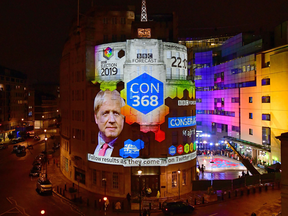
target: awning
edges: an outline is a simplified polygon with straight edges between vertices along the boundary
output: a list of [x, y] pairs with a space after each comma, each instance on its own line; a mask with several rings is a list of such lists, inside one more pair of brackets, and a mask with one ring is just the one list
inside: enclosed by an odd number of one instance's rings
[[251, 142], [228, 136], [224, 136], [224, 139], [228, 141], [231, 141], [238, 144], [252, 147], [256, 149], [262, 150], [266, 151], [271, 152], [271, 147], [266, 145], [263, 145]]

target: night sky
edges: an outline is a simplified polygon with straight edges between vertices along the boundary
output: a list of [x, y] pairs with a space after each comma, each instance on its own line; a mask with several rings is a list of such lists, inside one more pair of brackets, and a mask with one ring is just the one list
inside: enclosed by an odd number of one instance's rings
[[[0, 0], [0, 65], [6, 67], [24, 72], [28, 75], [29, 83], [42, 82], [54, 82], [59, 83], [59, 68], [62, 49], [73, 19], [76, 19], [77, 9], [77, 0]], [[148, 20], [149, 18], [149, 13], [166, 13], [175, 11], [179, 18], [179, 36], [195, 37], [215, 35], [237, 33], [252, 30], [259, 32], [269, 30], [273, 30], [275, 26], [288, 19], [288, 0], [241, 0], [237, 1], [229, 0], [153, 0], [146, 0], [147, 4]], [[136, 13], [140, 15], [141, 7], [141, 0], [110, 0], [105, 3], [98, 0], [94, 0], [94, 5], [100, 5], [107, 4], [112, 5], [117, 4], [128, 4], [136, 6]], [[80, 13], [84, 13], [91, 5], [91, 0], [80, 0]]]

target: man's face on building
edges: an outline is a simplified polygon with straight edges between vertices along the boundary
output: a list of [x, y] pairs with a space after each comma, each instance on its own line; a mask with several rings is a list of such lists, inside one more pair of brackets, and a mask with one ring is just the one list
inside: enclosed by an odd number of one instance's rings
[[102, 134], [102, 137], [106, 143], [107, 143], [119, 136], [119, 135], [122, 131], [124, 123], [124, 117], [121, 113], [121, 103], [120, 98], [111, 98], [114, 97], [110, 94], [106, 94], [105, 97], [103, 104], [101, 105], [98, 111], [95, 116], [95, 120], [98, 125], [99, 129]]

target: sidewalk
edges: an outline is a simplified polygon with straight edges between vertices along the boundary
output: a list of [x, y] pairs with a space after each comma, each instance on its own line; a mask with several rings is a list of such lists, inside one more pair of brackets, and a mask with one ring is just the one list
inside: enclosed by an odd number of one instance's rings
[[[68, 179], [61, 173], [59, 165], [57, 163], [59, 160], [59, 154], [60, 150], [59, 149], [53, 154], [53, 158], [49, 160], [48, 169], [48, 178], [52, 181], [54, 194], [55, 194], [70, 202], [78, 212], [82, 215], [105, 215], [103, 208], [103, 195], [93, 193], [84, 189], [80, 187], [78, 191], [78, 185], [74, 183], [74, 188], [77, 189], [77, 192], [73, 193], [69, 193], [69, 188], [73, 188], [73, 183]], [[123, 214], [132, 213], [136, 213], [140, 210], [131, 210], [126, 199], [122, 198], [112, 197], [108, 197], [109, 201], [109, 205], [107, 209], [107, 215], [112, 215], [114, 211], [114, 213], [119, 215]], [[200, 207], [215, 203], [215, 202], [207, 203], [204, 199], [204, 191], [200, 191], [194, 192], [194, 191], [188, 194], [181, 195], [180, 199], [196, 207]], [[217, 194], [218, 199], [216, 202], [222, 202], [226, 200], [233, 199], [239, 199], [243, 198], [250, 193], [260, 193], [260, 188], [254, 189], [250, 188], [249, 191], [245, 189], [238, 190], [238, 195], [234, 192], [229, 192]], [[143, 198], [143, 207], [148, 209], [151, 205], [151, 213], [160, 212], [159, 207], [163, 201], [167, 200], [166, 198], [162, 198], [158, 199], [155, 197], [148, 198], [147, 196]], [[120, 201], [122, 210], [121, 209], [118, 213], [114, 208], [117, 201]], [[279, 205], [271, 204], [271, 208], [275, 208], [275, 212], [278, 212], [282, 209]], [[261, 191], [266, 191], [272, 190], [272, 187], [261, 187]], [[175, 200], [179, 200], [179, 196], [167, 199], [170, 201]], [[278, 190], [276, 185], [274, 190]], [[99, 198], [102, 201], [99, 204]]]

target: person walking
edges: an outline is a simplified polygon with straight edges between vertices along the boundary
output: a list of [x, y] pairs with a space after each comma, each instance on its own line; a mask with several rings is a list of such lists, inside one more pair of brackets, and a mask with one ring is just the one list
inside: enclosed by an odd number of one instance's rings
[[130, 204], [131, 198], [131, 196], [129, 192], [128, 192], [126, 196], [126, 200], [127, 198], [129, 208], [131, 208], [131, 202]]

